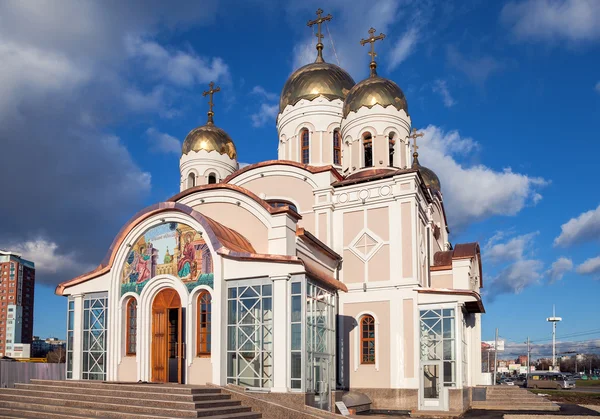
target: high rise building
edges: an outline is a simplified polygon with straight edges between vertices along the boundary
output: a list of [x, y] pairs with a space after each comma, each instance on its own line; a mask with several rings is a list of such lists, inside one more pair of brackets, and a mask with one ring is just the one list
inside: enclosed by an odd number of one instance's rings
[[35, 273], [34, 263], [23, 258], [18, 254], [13, 252], [0, 250], [0, 357], [12, 351], [13, 343], [32, 343]]

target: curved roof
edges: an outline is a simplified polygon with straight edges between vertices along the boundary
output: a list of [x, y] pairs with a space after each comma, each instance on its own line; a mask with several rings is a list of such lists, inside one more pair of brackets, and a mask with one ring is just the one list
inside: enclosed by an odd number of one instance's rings
[[330, 171], [338, 180], [343, 180], [343, 176], [332, 165], [320, 166], [313, 166], [288, 160], [269, 160], [246, 166], [233, 173], [223, 180], [223, 184], [229, 182], [238, 176], [251, 170], [258, 168], [266, 167], [274, 165], [284, 165], [299, 168], [307, 171], [313, 174]]
[[408, 116], [408, 106], [406, 98], [403, 92], [395, 82], [378, 76], [372, 76], [355, 85], [345, 98], [343, 108], [343, 118], [346, 118], [350, 112], [356, 112], [363, 107], [371, 108], [376, 105], [380, 105], [385, 108], [389, 106], [393, 106], [399, 111], [403, 109]]
[[147, 207], [136, 214], [123, 226], [113, 241], [109, 249], [104, 258], [98, 267], [92, 271], [60, 284], [56, 287], [55, 294], [62, 295], [66, 287], [76, 285], [97, 277], [109, 271], [112, 267], [117, 251], [120, 247], [128, 234], [140, 223], [146, 219], [159, 213], [176, 211], [188, 215], [201, 224], [205, 231], [207, 237], [215, 251], [224, 250], [231, 252], [240, 252], [255, 253], [254, 249], [250, 242], [243, 236], [239, 233], [196, 211], [192, 208], [182, 204], [174, 202], [162, 202]]
[[182, 154], [184, 155], [194, 151], [204, 150], [208, 152], [215, 151], [222, 155], [227, 155], [230, 159], [235, 160], [237, 156], [237, 154], [234, 142], [224, 130], [215, 126], [212, 122], [208, 122], [206, 125], [195, 128], [186, 136], [182, 146]]

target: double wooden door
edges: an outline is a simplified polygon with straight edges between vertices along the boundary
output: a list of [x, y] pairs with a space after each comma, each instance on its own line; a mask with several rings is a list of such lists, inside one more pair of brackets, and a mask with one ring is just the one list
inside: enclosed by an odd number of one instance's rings
[[153, 382], [168, 382], [183, 383], [184, 379], [183, 375], [184, 355], [184, 320], [183, 311], [178, 293], [173, 289], [168, 288], [159, 292], [154, 299], [152, 306], [152, 353], [151, 357], [152, 379]]

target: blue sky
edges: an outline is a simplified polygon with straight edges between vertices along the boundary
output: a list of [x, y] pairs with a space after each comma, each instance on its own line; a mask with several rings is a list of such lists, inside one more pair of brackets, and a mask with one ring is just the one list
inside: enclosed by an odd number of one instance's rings
[[201, 94], [212, 79], [223, 89], [215, 98], [215, 121], [235, 139], [240, 162], [250, 163], [276, 158], [277, 142], [275, 123], [279, 93], [291, 71], [314, 59], [314, 36], [306, 24], [319, 6], [334, 16], [325, 31], [325, 58], [346, 68], [358, 82], [367, 76], [369, 56], [359, 42], [371, 26], [388, 36], [377, 45], [379, 75], [393, 79], [406, 93], [413, 125], [426, 133], [420, 152], [421, 162], [439, 173], [452, 232], [451, 242], [480, 241], [483, 251], [485, 305], [483, 339], [492, 339], [495, 326], [509, 342], [521, 342], [529, 336], [543, 343], [552, 330], [545, 321], [554, 303], [563, 320], [557, 336], [600, 346], [600, 200], [597, 183], [600, 114], [600, 3], [593, 0], [524, 0], [509, 2], [465, 1], [450, 2], [386, 0], [382, 1], [306, 1], [302, 2], [212, 1], [194, 2], [60, 2], [1, 2], [0, 10], [0, 104], [0, 189], [7, 201], [0, 208], [0, 247], [15, 249], [34, 259], [38, 267], [35, 318], [35, 334], [64, 336], [64, 299], [53, 296], [54, 285], [94, 267], [102, 258], [116, 231], [135, 211], [178, 192], [178, 162], [181, 142], [189, 130], [205, 122], [207, 105]]

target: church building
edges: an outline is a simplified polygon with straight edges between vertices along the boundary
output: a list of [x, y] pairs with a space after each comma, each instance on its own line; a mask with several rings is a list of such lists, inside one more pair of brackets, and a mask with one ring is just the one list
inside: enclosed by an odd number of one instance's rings
[[277, 122], [278, 159], [239, 168], [235, 142], [214, 120], [213, 95], [221, 89], [210, 83], [208, 121], [185, 137], [180, 160], [180, 194], [141, 210], [124, 225], [96, 270], [59, 284], [55, 293], [68, 297], [67, 336], [67, 379], [230, 385], [252, 392], [303, 397], [306, 404], [329, 411], [346, 392], [368, 396], [374, 409], [405, 410], [466, 410], [473, 387], [483, 383], [481, 364], [482, 267], [478, 243], [451, 244], [444, 205], [443, 184], [433, 170], [418, 163], [417, 142], [421, 135], [413, 128], [405, 94], [395, 82], [378, 74], [373, 43], [385, 37], [371, 29], [361, 44], [370, 47], [370, 77], [357, 83], [343, 68], [324, 61], [321, 25], [332, 17], [319, 10], [317, 19], [308, 24], [317, 26], [316, 61], [297, 69], [283, 85]]

